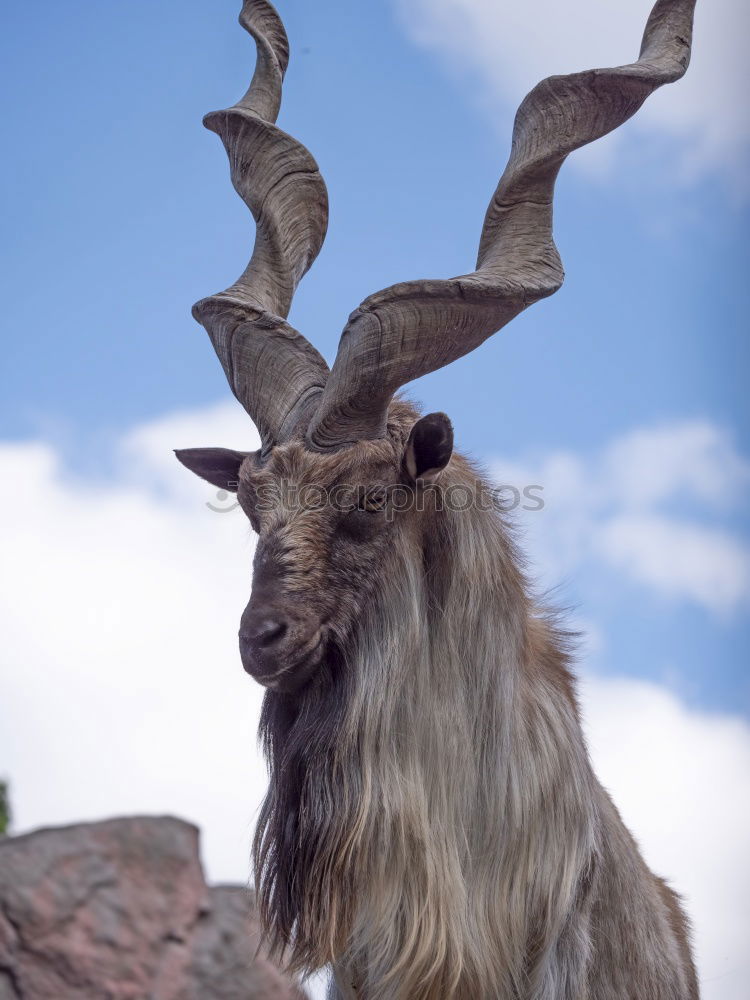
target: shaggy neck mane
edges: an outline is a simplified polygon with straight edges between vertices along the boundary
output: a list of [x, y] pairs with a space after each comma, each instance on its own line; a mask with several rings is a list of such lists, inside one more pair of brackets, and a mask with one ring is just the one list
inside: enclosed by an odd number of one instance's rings
[[[507, 527], [495, 511], [472, 510], [423, 513], [419, 529], [405, 518], [356, 635], [332, 657], [319, 681], [296, 697], [267, 693], [260, 730], [270, 765], [270, 786], [253, 844], [258, 902], [269, 942], [294, 971], [308, 971], [329, 963], [374, 1000], [547, 996], [553, 975], [559, 989], [561, 949], [578, 933], [577, 915], [586, 909], [597, 851], [596, 793], [579, 726], [563, 635], [534, 610]], [[476, 476], [467, 463], [455, 456], [441, 482], [476, 485]], [[573, 968], [564, 995], [576, 995]]]

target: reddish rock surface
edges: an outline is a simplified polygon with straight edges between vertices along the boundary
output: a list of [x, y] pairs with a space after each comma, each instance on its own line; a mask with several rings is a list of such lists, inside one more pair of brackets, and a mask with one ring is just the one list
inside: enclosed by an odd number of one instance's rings
[[198, 829], [171, 816], [121, 819], [45, 830], [0, 840], [0, 1000], [302, 1000], [303, 994], [267, 960], [254, 957], [258, 939], [250, 891], [239, 887], [207, 887], [199, 860]]

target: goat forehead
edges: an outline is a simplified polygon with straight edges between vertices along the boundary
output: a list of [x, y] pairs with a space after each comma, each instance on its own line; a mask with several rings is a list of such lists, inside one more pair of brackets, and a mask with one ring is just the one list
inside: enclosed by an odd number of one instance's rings
[[258, 548], [259, 565], [294, 573], [307, 586], [310, 581], [304, 578], [324, 561], [331, 533], [331, 524], [324, 516], [307, 513], [290, 517], [277, 516]]
[[264, 465], [250, 462], [243, 466], [241, 477], [249, 485], [257, 487], [262, 484], [277, 484], [284, 482], [299, 486], [318, 487], [328, 489], [335, 485], [353, 485], [368, 484], [379, 479], [390, 481], [398, 467], [398, 458], [394, 444], [388, 439], [374, 441], [361, 441], [329, 454], [310, 451], [300, 443], [294, 442], [275, 447]]

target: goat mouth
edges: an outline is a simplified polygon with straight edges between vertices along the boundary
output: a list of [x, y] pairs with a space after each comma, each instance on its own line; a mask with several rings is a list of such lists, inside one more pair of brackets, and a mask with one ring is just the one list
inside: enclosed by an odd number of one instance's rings
[[285, 654], [261, 663], [253, 663], [244, 667], [259, 683], [273, 691], [288, 693], [295, 693], [308, 682], [323, 659], [327, 643], [326, 630], [321, 626], [301, 645]]

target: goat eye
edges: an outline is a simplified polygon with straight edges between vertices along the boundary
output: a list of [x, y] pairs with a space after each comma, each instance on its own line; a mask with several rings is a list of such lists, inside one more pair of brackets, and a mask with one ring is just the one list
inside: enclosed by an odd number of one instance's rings
[[387, 491], [383, 488], [377, 488], [366, 491], [360, 499], [358, 507], [360, 510], [364, 510], [371, 513], [378, 513], [385, 510], [387, 503]]

